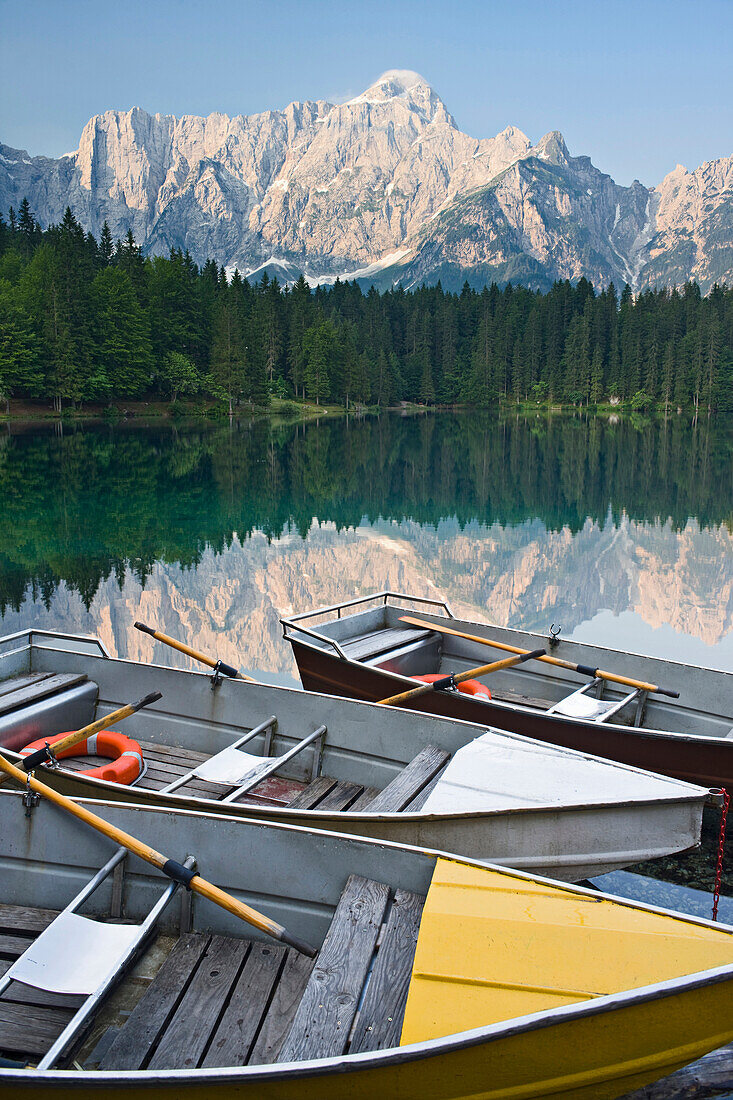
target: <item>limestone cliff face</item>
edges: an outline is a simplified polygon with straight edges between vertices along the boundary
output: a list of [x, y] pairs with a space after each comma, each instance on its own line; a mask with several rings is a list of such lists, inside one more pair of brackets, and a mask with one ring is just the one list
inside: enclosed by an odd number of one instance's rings
[[733, 260], [733, 156], [705, 163], [691, 173], [679, 164], [654, 190], [650, 237], [641, 254], [641, 285], [676, 284], [693, 277], [707, 290], [714, 282], [730, 282]]
[[678, 633], [714, 646], [732, 632], [733, 622], [733, 545], [727, 528], [701, 530], [693, 520], [679, 533], [669, 525], [634, 523], [625, 519], [619, 526], [589, 522], [574, 536], [566, 529], [550, 533], [539, 520], [516, 527], [473, 528], [447, 537], [445, 532], [404, 521], [337, 532], [332, 524], [314, 525], [305, 540], [292, 534], [270, 543], [262, 534], [232, 546], [219, 555], [208, 549], [195, 571], [158, 563], [144, 588], [128, 573], [121, 590], [113, 578], [102, 583], [88, 612], [77, 595], [61, 586], [48, 609], [30, 602], [3, 619], [4, 633], [30, 626], [98, 634], [112, 654], [186, 667], [201, 667], [133, 629], [137, 618], [245, 670], [265, 670], [286, 683], [297, 676], [288, 644], [283, 639], [278, 617], [386, 588], [449, 600], [456, 615], [546, 633], [553, 622], [567, 634], [605, 609], [617, 614], [632, 610], [650, 627], [669, 626]]
[[639, 184], [622, 188], [583, 157], [571, 157], [560, 134], [552, 131], [535, 146], [512, 125], [493, 138], [480, 140], [461, 133], [438, 94], [415, 72], [389, 71], [361, 95], [344, 104], [304, 102], [250, 116], [162, 116], [134, 108], [126, 112], [108, 111], [87, 122], [77, 151], [56, 161], [0, 145], [0, 211], [27, 198], [43, 225], [60, 220], [67, 205], [97, 235], [106, 219], [115, 238], [131, 230], [148, 253], [166, 253], [171, 246], [187, 248], [198, 262], [208, 258], [250, 274], [266, 264], [292, 279], [302, 271], [313, 280], [347, 276], [385, 284], [443, 280], [445, 285], [511, 279], [546, 288], [554, 279], [588, 277], [598, 284], [628, 282], [637, 287], [698, 277], [704, 289], [733, 275], [733, 157], [705, 164], [692, 173], [678, 167], [653, 191]]

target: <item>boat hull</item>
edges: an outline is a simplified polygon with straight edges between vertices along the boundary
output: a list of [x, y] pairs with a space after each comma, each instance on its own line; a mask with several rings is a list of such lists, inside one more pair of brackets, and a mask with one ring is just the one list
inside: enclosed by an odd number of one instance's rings
[[[509, 703], [481, 699], [457, 692], [434, 691], [408, 701], [405, 705], [414, 710], [466, 721], [486, 724], [538, 740], [589, 753], [648, 770], [655, 771], [709, 788], [724, 787], [733, 792], [733, 739], [678, 735], [639, 728], [589, 722], [565, 718]], [[289, 636], [303, 686], [307, 690], [373, 702], [389, 697], [398, 691], [395, 678], [375, 667], [343, 659], [321, 648], [305, 644]]]
[[733, 1030], [733, 978], [720, 982], [705, 982], [692, 989], [655, 994], [618, 1007], [602, 1005], [576, 1018], [558, 1013], [555, 1018], [517, 1020], [504, 1034], [457, 1037], [440, 1049], [441, 1044], [421, 1044], [374, 1056], [241, 1070], [114, 1074], [58, 1072], [40, 1073], [0, 1071], [0, 1096], [5, 1100], [20, 1096], [27, 1100], [93, 1100], [170, 1100], [178, 1096], [193, 1100], [341, 1100], [347, 1095], [354, 1100], [372, 1100], [376, 1096], [398, 1097], [402, 1100], [534, 1100], [538, 1097], [571, 1098], [575, 1100], [611, 1100], [675, 1070], [730, 1040]]
[[[301, 811], [219, 802], [208, 799], [171, 795], [102, 781], [62, 769], [44, 772], [43, 780], [66, 796], [96, 798], [147, 806], [163, 806], [172, 810], [195, 810], [225, 816], [265, 820], [284, 825], [296, 825], [427, 848], [451, 851], [467, 858], [485, 861], [568, 882], [577, 882], [697, 845], [701, 827], [702, 801], [669, 801], [596, 804], [576, 807], [515, 809], [472, 814], [430, 815], [403, 812], [379, 815], [366, 813]], [[638, 838], [636, 848], [630, 838]]]

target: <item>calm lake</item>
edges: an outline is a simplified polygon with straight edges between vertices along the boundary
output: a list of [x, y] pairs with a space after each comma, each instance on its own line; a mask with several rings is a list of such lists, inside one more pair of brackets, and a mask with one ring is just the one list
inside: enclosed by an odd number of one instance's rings
[[296, 675], [289, 648], [282, 640], [278, 616], [387, 588], [446, 599], [460, 616], [548, 632], [552, 624], [578, 639], [733, 670], [733, 437], [709, 421], [696, 428], [677, 422], [639, 424], [569, 417], [497, 419], [486, 414], [434, 415], [338, 419], [288, 427], [242, 420], [229, 427], [118, 426], [29, 432], [14, 426], [0, 437], [0, 612], [5, 633], [30, 625], [98, 634], [113, 654], [180, 664], [187, 661], [132, 629], [137, 618], [240, 667], [281, 683], [292, 683]]

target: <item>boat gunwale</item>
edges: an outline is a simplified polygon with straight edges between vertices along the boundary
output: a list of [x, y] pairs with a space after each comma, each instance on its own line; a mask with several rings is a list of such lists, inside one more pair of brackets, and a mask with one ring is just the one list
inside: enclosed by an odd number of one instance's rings
[[[242, 809], [245, 817], [252, 813], [270, 818], [274, 815], [291, 815], [302, 819], [304, 824], [310, 821], [346, 820], [350, 822], [410, 823], [452, 821], [466, 822], [528, 814], [579, 813], [633, 809], [658, 808], [666, 805], [691, 804], [701, 800], [706, 805], [711, 789], [650, 772], [656, 778], [678, 782], [692, 788], [691, 792], [673, 796], [646, 797], [634, 800], [581, 803], [532, 804], [484, 810], [443, 813], [432, 813], [421, 811], [393, 811], [369, 814], [368, 808], [362, 811], [305, 809], [271, 805], [250, 805], [246, 803], [223, 803], [219, 800], [154, 790], [149, 788], [137, 788], [143, 800], [138, 805], [148, 806], [148, 796], [152, 803], [195, 811], [201, 806], [202, 812], [213, 812], [219, 807]], [[71, 780], [94, 789], [99, 785], [110, 790], [118, 791], [121, 784], [65, 768], [60, 762], [59, 770]], [[16, 751], [0, 746], [0, 754], [18, 765], [23, 759]], [[102, 798], [91, 794], [71, 797]], [[616, 764], [617, 762], [598, 758], [603, 763]], [[136, 790], [134, 783], [125, 789]], [[114, 802], [125, 802], [116, 798]]]
[[[698, 735], [624, 725], [610, 722], [598, 724], [583, 718], [547, 712], [530, 706], [494, 698], [484, 704], [480, 696], [464, 696], [462, 700], [469, 705], [473, 703], [494, 707], [512, 713], [517, 712], [535, 714], [552, 725], [566, 725], [599, 728], [659, 740], [685, 742], [696, 745], [701, 744], [733, 745], [729, 737], [716, 735]], [[326, 659], [336, 662], [340, 665], [369, 670], [392, 680], [403, 690], [415, 686], [415, 681], [410, 677], [348, 658], [338, 657], [321, 647], [286, 635], [292, 646], [298, 645], [311, 650]], [[712, 672], [725, 676], [732, 674], [702, 668], [702, 672]], [[705, 713], [698, 708], [689, 708], [689, 714]], [[481, 723], [468, 719], [456, 719], [477, 725]], [[329, 694], [324, 692], [310, 692], [310, 694]], [[681, 667], [697, 667], [682, 665]], [[365, 702], [371, 700], [355, 700]]]
[[[383, 590], [370, 596], [288, 616], [280, 616], [279, 621], [283, 629], [284, 638], [291, 640], [286, 633], [286, 629], [300, 630], [298, 623], [300, 619], [339, 611], [345, 607], [370, 600], [384, 599], [383, 607], [413, 615], [415, 610], [386, 602], [390, 598], [448, 606], [445, 601], [434, 600], [403, 593], [397, 593], [390, 590]], [[558, 641], [579, 646], [585, 649], [599, 650], [622, 657], [630, 657], [646, 663], [665, 664], [675, 665], [682, 669], [693, 669], [700, 672], [733, 677], [733, 672], [665, 657], [656, 657], [630, 650], [622, 650], [608, 646], [602, 646], [569, 638], [562, 638]], [[450, 612], [445, 617], [429, 610], [418, 614], [487, 630], [498, 630], [530, 639], [539, 637], [539, 633], [490, 623], [474, 622], [457, 617]], [[332, 648], [335, 640], [326, 635], [310, 632], [320, 638]], [[339, 616], [320, 626], [328, 625], [332, 622], [344, 621], [355, 615]]]

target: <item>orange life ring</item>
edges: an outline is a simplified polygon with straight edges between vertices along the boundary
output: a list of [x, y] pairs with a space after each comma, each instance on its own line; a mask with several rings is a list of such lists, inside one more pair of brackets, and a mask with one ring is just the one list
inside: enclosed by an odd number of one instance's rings
[[[103, 730], [87, 739], [60, 751], [58, 755], [58, 759], [89, 755], [108, 757], [110, 762], [99, 767], [85, 769], [79, 773], [128, 786], [141, 776], [143, 769], [143, 758], [141, 746], [129, 737], [112, 730]], [[37, 740], [20, 750], [20, 755], [24, 756], [44, 747], [47, 742], [51, 745], [69, 735], [65, 732]]]
[[[491, 693], [487, 686], [477, 680], [469, 679], [456, 684], [459, 691], [474, 696], [484, 696], [491, 700]], [[445, 678], [444, 674], [426, 674], [424, 675], [416, 675], [411, 678], [427, 683], [432, 683]]]

